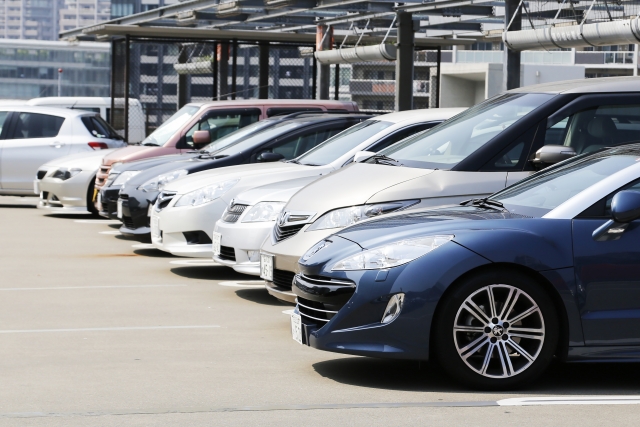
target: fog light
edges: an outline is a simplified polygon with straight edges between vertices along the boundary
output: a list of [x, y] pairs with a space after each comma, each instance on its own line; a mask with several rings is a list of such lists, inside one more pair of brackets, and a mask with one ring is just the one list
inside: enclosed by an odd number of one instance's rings
[[404, 293], [400, 293], [392, 296], [386, 308], [381, 321], [382, 324], [386, 324], [390, 323], [398, 317], [402, 309], [404, 300]]
[[249, 261], [252, 262], [259, 262], [259, 251], [247, 251]]

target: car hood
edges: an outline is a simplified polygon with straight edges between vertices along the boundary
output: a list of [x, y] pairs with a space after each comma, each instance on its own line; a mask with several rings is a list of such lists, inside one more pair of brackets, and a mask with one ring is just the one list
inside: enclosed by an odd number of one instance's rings
[[119, 149], [107, 149], [105, 150], [100, 150], [84, 152], [74, 154], [58, 158], [51, 161], [40, 167], [41, 170], [47, 169], [64, 167], [69, 168], [78, 168], [83, 170], [87, 170], [91, 169], [96, 170], [100, 167], [103, 158], [113, 152]]
[[[294, 195], [286, 206], [286, 210], [310, 211], [320, 213], [334, 208], [364, 204], [373, 196], [378, 193], [402, 183], [432, 174], [434, 170], [426, 169], [388, 166], [376, 164], [353, 163], [312, 183]], [[387, 200], [400, 200], [400, 198], [392, 198]], [[415, 194], [411, 197], [416, 198]]]
[[320, 178], [317, 176], [306, 177], [286, 180], [250, 189], [239, 194], [235, 198], [235, 202], [241, 204], [254, 205], [260, 202], [286, 202], [298, 191], [305, 186]]
[[113, 170], [117, 172], [132, 171], [144, 171], [157, 166], [183, 160], [187, 160], [197, 156], [197, 153], [186, 153], [182, 154], [175, 154], [165, 155], [138, 160], [117, 165]]
[[141, 159], [175, 153], [179, 151], [173, 147], [145, 146], [127, 146], [119, 149], [105, 157], [102, 164], [110, 165], [116, 162], [129, 162]]
[[[166, 185], [164, 191], [174, 191], [180, 194], [185, 194], [199, 189], [208, 185], [227, 180], [240, 179], [244, 182], [250, 179], [254, 180], [254, 187], [265, 183], [260, 180], [266, 177], [264, 175], [269, 175], [271, 182], [280, 180], [291, 179], [308, 176], [317, 176], [324, 172], [328, 172], [326, 167], [315, 167], [300, 165], [294, 163], [278, 162], [273, 163], [251, 164], [232, 166], [209, 170], [189, 175]], [[278, 179], [275, 175], [279, 175], [283, 177]]]

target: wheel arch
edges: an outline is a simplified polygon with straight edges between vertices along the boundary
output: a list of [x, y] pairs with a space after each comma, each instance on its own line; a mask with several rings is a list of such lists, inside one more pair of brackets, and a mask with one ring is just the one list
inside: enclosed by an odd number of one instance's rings
[[549, 280], [537, 271], [522, 265], [510, 263], [492, 263], [485, 265], [479, 266], [468, 271], [463, 274], [450, 284], [440, 298], [437, 304], [433, 314], [429, 338], [429, 358], [434, 361], [434, 348], [433, 341], [435, 336], [434, 332], [438, 327], [438, 321], [442, 307], [442, 303], [455, 289], [461, 282], [474, 275], [489, 272], [509, 271], [525, 275], [536, 281], [546, 292], [550, 297], [556, 309], [560, 325], [558, 340], [556, 346], [555, 355], [562, 360], [566, 359], [569, 347], [569, 319], [567, 311], [560, 294]]

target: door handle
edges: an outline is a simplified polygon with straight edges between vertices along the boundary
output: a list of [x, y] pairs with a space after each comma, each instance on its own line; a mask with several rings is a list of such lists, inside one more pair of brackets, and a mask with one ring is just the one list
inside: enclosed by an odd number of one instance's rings
[[60, 147], [64, 146], [64, 142], [55, 141], [50, 143], [50, 146], [56, 148], [62, 148]]

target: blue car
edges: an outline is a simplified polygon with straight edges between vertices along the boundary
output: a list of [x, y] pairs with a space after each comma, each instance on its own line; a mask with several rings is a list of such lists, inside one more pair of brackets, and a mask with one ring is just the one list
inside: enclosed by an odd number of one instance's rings
[[483, 389], [506, 389], [521, 386], [538, 377], [554, 358], [569, 361], [640, 361], [640, 144], [632, 144], [582, 155], [544, 170], [485, 199], [468, 200], [459, 206], [410, 211], [387, 215], [348, 227], [314, 245], [299, 261], [300, 273], [295, 276], [293, 287], [298, 302], [291, 319], [293, 338], [302, 344], [331, 352], [387, 358], [425, 360], [435, 358], [450, 375], [470, 386]]

